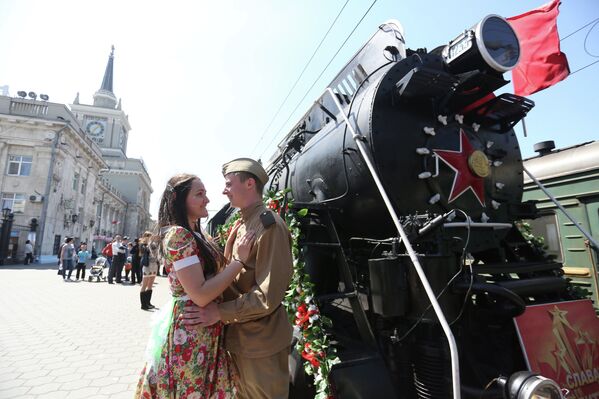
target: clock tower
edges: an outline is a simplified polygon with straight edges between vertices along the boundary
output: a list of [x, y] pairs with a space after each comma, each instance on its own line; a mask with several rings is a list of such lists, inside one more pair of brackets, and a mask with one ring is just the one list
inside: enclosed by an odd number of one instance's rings
[[[128, 136], [131, 129], [127, 114], [122, 110], [121, 101], [117, 99], [113, 91], [114, 46], [112, 46], [100, 88], [93, 94], [93, 104], [81, 104], [78, 93], [70, 108], [87, 136], [97, 144], [108, 167], [98, 177], [94, 201], [97, 207], [94, 220], [98, 220], [93, 240], [96, 249], [104, 247], [106, 237], [116, 234], [138, 237], [149, 227], [151, 216], [149, 212], [150, 196], [152, 192], [151, 181], [145, 163], [140, 159], [127, 157], [127, 148]], [[115, 196], [119, 197], [119, 201], [110, 200]]]
[[128, 117], [121, 108], [121, 103], [119, 99], [118, 103], [113, 88], [114, 46], [112, 46], [101, 85], [100, 89], [93, 95], [93, 105], [81, 104], [79, 100], [79, 93], [71, 105], [71, 109], [78, 119], [87, 135], [100, 146], [104, 155], [108, 157], [126, 158], [126, 153], [129, 131], [131, 128], [128, 121]]

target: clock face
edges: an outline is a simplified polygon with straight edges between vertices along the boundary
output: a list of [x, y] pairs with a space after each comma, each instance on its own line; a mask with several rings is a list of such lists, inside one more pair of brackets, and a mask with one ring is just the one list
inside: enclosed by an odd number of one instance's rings
[[98, 142], [102, 142], [104, 137], [105, 125], [106, 124], [102, 121], [98, 121], [94, 120], [87, 123], [86, 127], [86, 131], [89, 136], [93, 139]]

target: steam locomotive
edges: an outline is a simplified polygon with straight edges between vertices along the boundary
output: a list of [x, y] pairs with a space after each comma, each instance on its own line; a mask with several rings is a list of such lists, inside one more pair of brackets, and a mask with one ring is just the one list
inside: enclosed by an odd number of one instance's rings
[[[302, 256], [315, 288], [321, 312], [334, 322], [330, 333], [341, 361], [329, 374], [337, 398], [561, 398], [561, 388], [551, 380], [525, 371], [527, 366], [513, 320], [532, 304], [556, 303], [577, 299], [563, 275], [562, 266], [525, 240], [514, 221], [536, 217], [535, 203], [523, 201], [523, 170], [521, 154], [513, 128], [535, 105], [528, 99], [511, 94], [496, 95], [492, 93], [508, 83], [502, 76], [517, 64], [520, 53], [519, 40], [507, 20], [491, 14], [453, 40], [430, 51], [406, 49], [403, 30], [398, 21], [386, 21], [331, 82], [329, 87], [280, 143], [268, 166], [270, 190], [289, 189], [296, 208], [307, 208], [308, 214], [302, 220]], [[297, 364], [292, 373], [295, 397], [302, 397], [303, 369]]]

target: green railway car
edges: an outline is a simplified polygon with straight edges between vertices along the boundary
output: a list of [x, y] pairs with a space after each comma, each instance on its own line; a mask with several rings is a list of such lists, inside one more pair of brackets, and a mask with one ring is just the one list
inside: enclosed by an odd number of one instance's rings
[[[542, 183], [545, 187], [595, 241], [599, 241], [599, 141], [593, 141], [553, 151], [551, 147], [539, 145], [541, 155], [524, 160], [525, 168]], [[599, 283], [597, 271], [598, 251], [581, 232], [532, 180], [524, 175], [524, 200], [536, 200], [541, 217], [530, 222], [533, 234], [544, 237], [548, 252], [556, 257], [557, 261], [562, 262], [565, 275], [578, 285], [591, 291], [591, 298], [595, 304], [595, 308], [599, 307]]]

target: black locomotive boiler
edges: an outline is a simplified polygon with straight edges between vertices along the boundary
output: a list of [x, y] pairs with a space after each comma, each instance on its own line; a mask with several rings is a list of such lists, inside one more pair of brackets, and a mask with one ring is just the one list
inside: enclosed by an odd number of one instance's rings
[[[338, 398], [440, 398], [463, 397], [560, 398], [560, 389], [553, 381], [523, 373], [527, 368], [513, 320], [529, 305], [575, 300], [559, 265], [526, 241], [513, 222], [536, 215], [535, 203], [522, 203], [523, 169], [518, 141], [513, 128], [535, 105], [528, 99], [511, 94], [492, 94], [508, 82], [502, 76], [517, 64], [520, 52], [518, 37], [504, 18], [491, 14], [447, 44], [431, 50], [406, 48], [402, 27], [397, 21], [385, 22], [333, 80], [325, 92], [282, 141], [268, 165], [270, 190], [289, 189], [296, 208], [308, 208], [308, 215], [302, 219], [302, 255], [315, 288], [321, 312], [334, 321], [330, 333], [342, 363], [334, 366], [330, 378]], [[300, 395], [303, 369], [298, 366], [292, 374], [296, 397]]]

